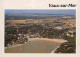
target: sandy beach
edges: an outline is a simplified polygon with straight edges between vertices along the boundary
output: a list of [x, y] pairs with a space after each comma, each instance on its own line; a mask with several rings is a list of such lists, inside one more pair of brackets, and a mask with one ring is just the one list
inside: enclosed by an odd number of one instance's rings
[[32, 41], [39, 40], [50, 41], [59, 43], [63, 43], [67, 41], [66, 40], [60, 39], [54, 39], [42, 38], [29, 38], [28, 41]]

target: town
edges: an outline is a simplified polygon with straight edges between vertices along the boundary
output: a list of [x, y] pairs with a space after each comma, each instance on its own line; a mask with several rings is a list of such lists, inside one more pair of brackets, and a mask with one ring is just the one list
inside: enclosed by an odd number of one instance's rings
[[[68, 41], [70, 41], [72, 40], [70, 39], [75, 39], [76, 35], [75, 32], [76, 34], [76, 22], [74, 18], [74, 16], [68, 16], [60, 15], [56, 15], [55, 14], [56, 18], [52, 18], [40, 19], [32, 19], [18, 20], [10, 19], [12, 20], [6, 20], [5, 23], [5, 47], [7, 47], [18, 44], [23, 44], [27, 43], [28, 39], [33, 38], [42, 38], [57, 39], [64, 39]], [[76, 52], [72, 50], [75, 50], [77, 48], [73, 45], [75, 45], [75, 40], [72, 41], [73, 42], [74, 42], [68, 49], [72, 49], [71, 53], [72, 51], [74, 52]], [[58, 51], [54, 51], [57, 52], [64, 52], [60, 50]], [[67, 48], [68, 45], [65, 44]]]
[[5, 37], [4, 35], [5, 39], [4, 37], [5, 43], [4, 41], [5, 52], [8, 53], [76, 53], [76, 15], [75, 15], [76, 13], [75, 12], [77, 11], [73, 10], [63, 10], [59, 9], [53, 10], [52, 9], [46, 10], [38, 10], [34, 9], [36, 10], [32, 9], [34, 10], [5, 10]]

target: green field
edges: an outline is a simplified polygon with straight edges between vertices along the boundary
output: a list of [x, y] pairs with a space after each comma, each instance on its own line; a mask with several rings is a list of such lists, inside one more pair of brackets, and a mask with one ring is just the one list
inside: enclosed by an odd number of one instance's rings
[[35, 41], [37, 40], [33, 41], [28, 41], [27, 44], [23, 45], [10, 48], [5, 49], [5, 53], [50, 53], [62, 43], [58, 43], [50, 41], [39, 40]]

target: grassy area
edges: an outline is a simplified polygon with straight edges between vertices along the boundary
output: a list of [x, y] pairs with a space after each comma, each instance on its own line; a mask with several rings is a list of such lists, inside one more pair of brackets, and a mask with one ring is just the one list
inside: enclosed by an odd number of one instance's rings
[[23, 23], [27, 20], [7, 20], [5, 21], [13, 24], [18, 23]]

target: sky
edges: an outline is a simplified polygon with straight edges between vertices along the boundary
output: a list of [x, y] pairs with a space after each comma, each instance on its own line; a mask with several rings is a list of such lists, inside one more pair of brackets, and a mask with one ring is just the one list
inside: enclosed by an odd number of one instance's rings
[[24, 14], [22, 13], [31, 14], [60, 14], [71, 15], [75, 15], [76, 14], [76, 10], [70, 9], [54, 9], [56, 10], [52, 9], [24, 9], [26, 10], [20, 9], [9, 9], [5, 10], [6, 15], [7, 13], [16, 14], [22, 14], [20, 13]]

